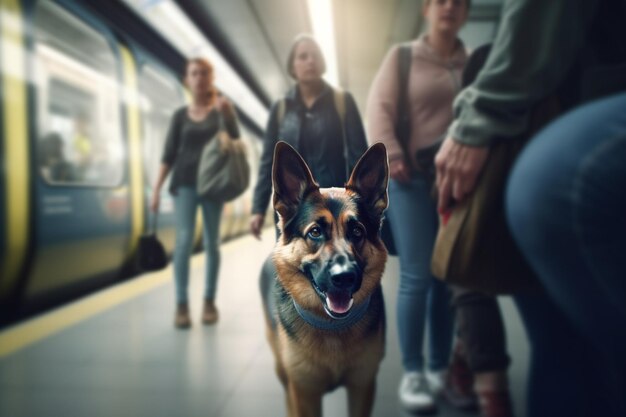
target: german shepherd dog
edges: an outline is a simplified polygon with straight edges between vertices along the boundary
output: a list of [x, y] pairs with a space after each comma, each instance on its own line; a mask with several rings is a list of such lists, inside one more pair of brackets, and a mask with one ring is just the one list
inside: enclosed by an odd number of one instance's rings
[[369, 148], [357, 163], [345, 188], [320, 189], [303, 159], [292, 147], [280, 141], [275, 147], [273, 171], [273, 203], [278, 216], [279, 238], [273, 253], [275, 279], [265, 300], [268, 338], [276, 360], [276, 371], [286, 391], [288, 416], [292, 417], [321, 416], [323, 394], [340, 386], [346, 386], [349, 400], [349, 416], [365, 417], [370, 415], [375, 393], [375, 380], [384, 352], [385, 319], [383, 297], [380, 283], [388, 254], [380, 238], [382, 216], [387, 205], [388, 162], [384, 145], [376, 144]]

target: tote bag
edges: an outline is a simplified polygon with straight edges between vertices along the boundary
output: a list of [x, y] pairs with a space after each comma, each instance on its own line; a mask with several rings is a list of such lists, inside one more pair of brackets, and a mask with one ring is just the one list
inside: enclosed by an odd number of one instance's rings
[[231, 139], [223, 127], [218, 133], [203, 149], [198, 170], [197, 183], [197, 193], [202, 198], [218, 202], [228, 202], [240, 196], [248, 187], [250, 179], [250, 168], [247, 158], [245, 144], [241, 139]]
[[[513, 239], [505, 218], [505, 188], [510, 171], [517, 157], [530, 138], [540, 129], [559, 114], [560, 108], [559, 102], [554, 95], [545, 99], [536, 106], [531, 113], [529, 130], [519, 137], [499, 141], [491, 147], [488, 158], [472, 194], [462, 202], [454, 207], [449, 214], [440, 216], [440, 223], [431, 261], [431, 270], [434, 276], [450, 284], [494, 295], [533, 292], [540, 291], [540, 284]], [[481, 47], [471, 56], [464, 73], [464, 83], [472, 82], [465, 79], [469, 73], [476, 75], [488, 57], [489, 47]], [[529, 202], [529, 204], [539, 204], [539, 202]]]

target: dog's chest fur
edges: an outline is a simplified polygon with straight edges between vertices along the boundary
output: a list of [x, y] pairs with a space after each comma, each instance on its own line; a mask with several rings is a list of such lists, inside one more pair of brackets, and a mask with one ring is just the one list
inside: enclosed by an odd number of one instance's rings
[[296, 309], [292, 307], [292, 300], [284, 293], [280, 294], [280, 290], [275, 294], [278, 318], [277, 323], [278, 327], [277, 335], [283, 362], [295, 375], [319, 386], [326, 386], [326, 390], [332, 390], [351, 381], [365, 380], [374, 376], [384, 355], [384, 341], [385, 327], [384, 304], [380, 286], [372, 295], [368, 310], [360, 321], [354, 325], [339, 331], [322, 330], [313, 328], [297, 315]]

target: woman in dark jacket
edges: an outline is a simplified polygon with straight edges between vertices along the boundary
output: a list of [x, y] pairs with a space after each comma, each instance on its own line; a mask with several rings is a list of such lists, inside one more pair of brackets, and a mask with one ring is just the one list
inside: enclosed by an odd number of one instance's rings
[[322, 79], [325, 69], [325, 63], [319, 46], [313, 38], [307, 35], [299, 35], [293, 43], [288, 58], [287, 67], [289, 74], [296, 80], [296, 84], [284, 98], [273, 104], [264, 140], [264, 146], [257, 183], [255, 189], [250, 227], [253, 235], [259, 238], [272, 191], [271, 175], [274, 146], [280, 140], [287, 142], [300, 153], [309, 166], [314, 177], [321, 187], [340, 187], [344, 185], [351, 170], [367, 147], [364, 129], [356, 104], [350, 93], [337, 92]]

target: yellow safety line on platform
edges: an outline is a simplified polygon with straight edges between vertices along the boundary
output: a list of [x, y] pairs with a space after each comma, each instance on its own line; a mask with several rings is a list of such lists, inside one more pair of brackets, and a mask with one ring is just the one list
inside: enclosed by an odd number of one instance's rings
[[[112, 308], [126, 301], [130, 300], [170, 282], [173, 273], [171, 265], [163, 270], [130, 280], [81, 299], [68, 305], [8, 328], [0, 333], [0, 358], [7, 356], [39, 341]], [[223, 255], [239, 250], [245, 245], [250, 245], [251, 237], [237, 239], [223, 245], [221, 249]], [[192, 257], [191, 270], [201, 267], [204, 261], [204, 256], [200, 254]], [[273, 228], [270, 233], [264, 233], [264, 239], [273, 239]]]

